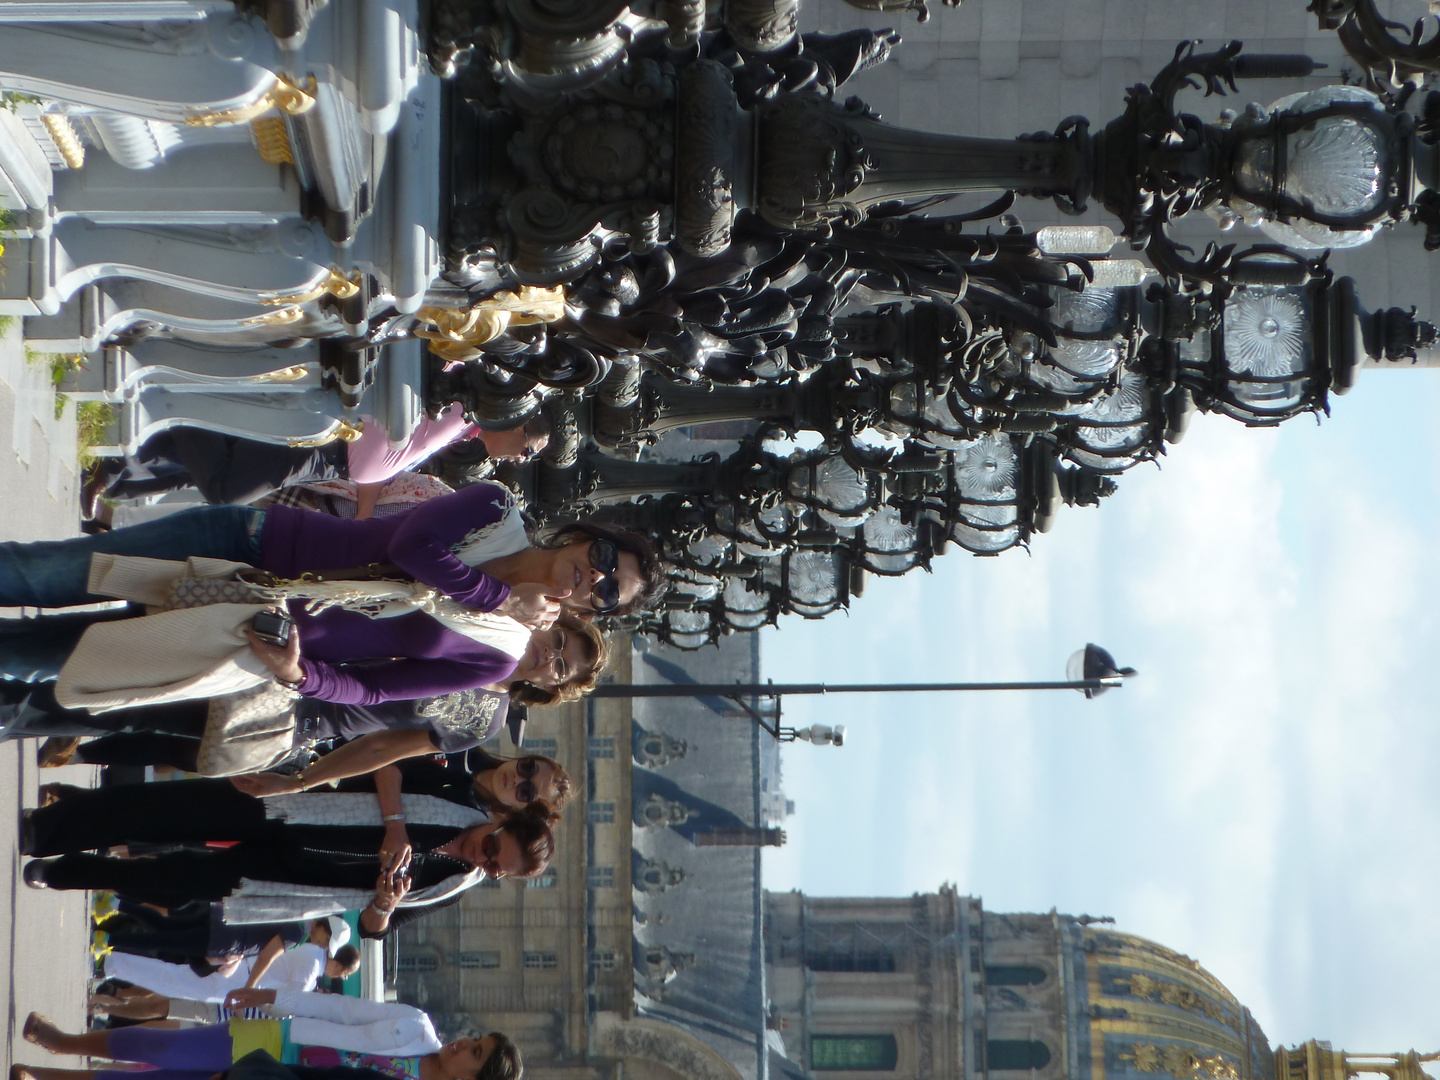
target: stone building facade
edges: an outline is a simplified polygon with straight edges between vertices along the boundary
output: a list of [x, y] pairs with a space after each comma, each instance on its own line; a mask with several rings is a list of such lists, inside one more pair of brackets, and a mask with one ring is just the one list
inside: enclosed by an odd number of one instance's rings
[[1426, 1080], [1422, 1065], [1440, 1055], [1345, 1053], [1315, 1039], [1294, 1048], [1271, 1047], [1257, 1021], [1221, 982], [1188, 956], [1083, 915], [985, 912], [981, 901], [943, 885], [937, 892], [896, 898], [813, 898], [798, 892], [765, 894], [765, 939], [771, 1030], [778, 1036], [770, 1071], [808, 1080], [884, 1080], [891, 1077], [937, 1080], [1342, 1080], [1367, 1074], [1394, 1080]]
[[[784, 841], [773, 810], [786, 805], [779, 787], [779, 749], [737, 705], [716, 699], [642, 700], [601, 698], [530, 713], [525, 748], [557, 757], [574, 776], [578, 791], [557, 832], [557, 853], [547, 873], [531, 883], [501, 882], [472, 890], [458, 903], [404, 929], [388, 960], [397, 996], [429, 1010], [449, 1034], [507, 1031], [523, 1049], [528, 1075], [544, 1080], [635, 1080], [760, 1080], [767, 1068], [759, 845]], [[758, 677], [758, 641], [742, 635], [698, 654], [617, 644], [613, 681], [752, 681]]]

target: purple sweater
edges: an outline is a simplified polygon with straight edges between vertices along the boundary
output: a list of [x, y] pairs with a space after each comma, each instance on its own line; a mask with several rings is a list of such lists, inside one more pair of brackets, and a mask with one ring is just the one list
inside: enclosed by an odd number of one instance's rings
[[[499, 484], [479, 483], [390, 517], [357, 521], [294, 508], [274, 507], [267, 510], [261, 537], [260, 567], [287, 578], [304, 573], [343, 570], [375, 563], [393, 563], [410, 577], [439, 589], [472, 609], [491, 611], [509, 597], [510, 587], [477, 569], [464, 565], [450, 550], [473, 530], [499, 520], [507, 498]], [[517, 664], [511, 657], [450, 630], [424, 613], [375, 620], [356, 612], [333, 610], [314, 616], [304, 615], [300, 603], [291, 603], [302, 645], [302, 695], [328, 701], [366, 705], [444, 694], [498, 682], [511, 676]], [[356, 661], [385, 661], [341, 670], [332, 665]]]

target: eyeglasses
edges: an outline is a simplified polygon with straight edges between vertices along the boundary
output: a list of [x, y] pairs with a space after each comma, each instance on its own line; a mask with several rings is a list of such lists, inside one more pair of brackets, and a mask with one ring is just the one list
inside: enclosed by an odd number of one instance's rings
[[561, 628], [553, 628], [554, 653], [551, 666], [556, 686], [564, 686], [569, 680], [569, 666], [564, 654], [568, 644], [568, 632]]
[[619, 568], [619, 549], [613, 541], [602, 538], [595, 538], [590, 542], [589, 559], [590, 565], [604, 576], [591, 587], [591, 605], [596, 612], [604, 614], [615, 611], [621, 604], [620, 586], [616, 576]]
[[515, 797], [521, 804], [527, 804], [535, 800], [538, 796], [538, 789], [533, 779], [541, 763], [534, 757], [525, 757], [516, 760], [516, 775], [521, 778], [514, 790]]

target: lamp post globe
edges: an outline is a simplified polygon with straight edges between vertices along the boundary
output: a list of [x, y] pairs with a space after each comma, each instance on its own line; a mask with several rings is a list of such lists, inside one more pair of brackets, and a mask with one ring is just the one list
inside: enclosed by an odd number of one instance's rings
[[1077, 687], [1088, 700], [1122, 685], [1123, 679], [1137, 674], [1134, 668], [1118, 668], [1112, 655], [1106, 649], [1088, 642], [1085, 647], [1071, 655], [1066, 666], [1066, 680], [1077, 683], [1090, 683], [1101, 681], [1106, 685]]

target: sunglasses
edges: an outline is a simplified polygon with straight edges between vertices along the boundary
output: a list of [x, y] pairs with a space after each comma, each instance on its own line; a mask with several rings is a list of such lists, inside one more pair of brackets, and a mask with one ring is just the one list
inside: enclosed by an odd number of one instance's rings
[[527, 804], [538, 798], [538, 790], [533, 779], [541, 763], [534, 756], [517, 759], [516, 766], [516, 773], [520, 780], [515, 787], [514, 792], [516, 799], [523, 804]]
[[481, 842], [480, 848], [482, 857], [480, 867], [489, 877], [498, 879], [504, 876], [504, 872], [500, 866], [498, 861], [501, 849], [501, 840], [498, 832], [491, 832]]
[[591, 587], [591, 605], [596, 612], [603, 614], [615, 611], [621, 604], [620, 586], [617, 577], [620, 553], [616, 543], [607, 539], [597, 538], [590, 541], [589, 560], [591, 567], [601, 572], [602, 578]]

